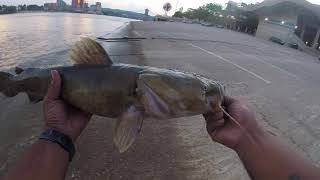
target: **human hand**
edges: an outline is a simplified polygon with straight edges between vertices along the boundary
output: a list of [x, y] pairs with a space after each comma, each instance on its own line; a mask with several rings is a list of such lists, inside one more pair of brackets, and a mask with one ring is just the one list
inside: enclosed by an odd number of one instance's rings
[[205, 114], [204, 115], [207, 125], [207, 130], [212, 139], [213, 140], [235, 150], [241, 142], [246, 140], [249, 134], [259, 132], [260, 128], [256, 120], [254, 113], [242, 102], [238, 100], [231, 97], [225, 96], [222, 104], [226, 109], [226, 110], [236, 122], [231, 119], [224, 114], [222, 110], [216, 107], [212, 107], [215, 105], [211, 105], [212, 111]]
[[44, 100], [44, 107], [45, 125], [46, 129], [53, 129], [58, 131], [70, 137], [74, 141], [77, 139], [88, 123], [92, 115], [88, 113], [79, 110], [67, 104], [62, 100], [60, 99], [61, 83], [61, 78], [57, 70], [51, 70], [52, 81], [49, 86], [47, 94]]

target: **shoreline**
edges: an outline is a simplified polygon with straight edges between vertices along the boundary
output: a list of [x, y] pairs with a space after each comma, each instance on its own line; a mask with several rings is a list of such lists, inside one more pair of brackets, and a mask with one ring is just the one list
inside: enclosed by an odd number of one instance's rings
[[39, 13], [63, 13], [80, 14], [86, 14], [97, 15], [104, 16], [115, 17], [127, 19], [136, 20], [138, 21], [139, 19], [140, 21], [144, 19], [140, 17], [141, 18], [133, 18], [132, 16], [130, 17], [124, 16], [120, 16], [109, 14], [108, 15], [101, 13], [103, 14], [99, 13], [93, 13], [85, 12], [69, 11], [49, 11], [39, 10], [37, 11], [19, 11], [12, 13], [5, 13], [1, 14], [0, 12], [0, 15], [7, 15], [18, 14], [22, 14]]
[[[109, 54], [109, 55], [114, 62], [141, 65], [147, 65], [145, 62], [144, 51], [143, 53], [143, 48], [139, 42], [139, 40], [129, 40], [132, 38], [139, 38], [135, 33], [133, 26], [134, 21], [129, 21], [131, 22], [126, 23], [122, 26], [118, 28], [113, 32], [107, 34], [103, 36], [98, 37], [98, 41], [103, 45]], [[103, 40], [99, 39], [100, 38], [102, 38], [106, 40]], [[114, 39], [115, 40], [108, 40], [106, 39]]]

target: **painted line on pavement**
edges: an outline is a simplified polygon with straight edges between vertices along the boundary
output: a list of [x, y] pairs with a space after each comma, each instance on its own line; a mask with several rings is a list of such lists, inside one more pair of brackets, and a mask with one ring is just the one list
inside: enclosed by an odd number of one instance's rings
[[297, 80], [301, 79], [295, 75], [296, 74], [291, 73], [286, 70], [274, 65], [273, 64], [266, 61], [254, 55], [250, 54], [251, 55], [246, 54], [243, 52], [239, 50], [232, 49], [228, 47], [224, 46], [225, 47], [232, 50], [233, 51], [237, 52], [241, 54], [250, 58], [253, 58], [260, 62], [265, 64], [273, 68], [278, 70], [283, 73], [296, 79]]
[[266, 84], [270, 84], [272, 82], [270, 81], [265, 79], [259, 75], [239, 65], [227, 59], [223, 58], [223, 57], [212, 52], [195, 45], [191, 43], [189, 43], [190, 45], [203, 51], [220, 59], [235, 66], [240, 69], [250, 74], [258, 79], [259, 79], [266, 83]]
[[158, 33], [162, 34], [169, 37], [170, 38], [174, 38], [174, 35], [172, 35], [166, 32], [158, 31]]
[[136, 31], [134, 30], [133, 32], [140, 37], [142, 37], [142, 35]]

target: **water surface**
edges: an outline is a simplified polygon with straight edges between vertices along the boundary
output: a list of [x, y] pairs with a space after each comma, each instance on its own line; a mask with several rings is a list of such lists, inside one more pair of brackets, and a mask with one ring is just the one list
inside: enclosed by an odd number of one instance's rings
[[95, 37], [104, 35], [114, 31], [130, 21], [130, 19], [98, 15], [67, 13], [20, 13], [22, 14], [4, 15], [0, 15], [0, 70], [8, 70], [18, 65], [25, 67], [52, 66], [65, 64], [68, 58], [68, 53], [70, 46], [82, 36], [90, 36]]

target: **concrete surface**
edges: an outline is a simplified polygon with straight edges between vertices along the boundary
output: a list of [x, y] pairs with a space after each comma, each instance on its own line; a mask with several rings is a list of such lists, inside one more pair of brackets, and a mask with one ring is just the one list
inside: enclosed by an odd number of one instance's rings
[[[227, 30], [190, 24], [182, 24], [166, 22], [135, 22], [120, 31], [106, 37], [137, 37], [146, 39], [139, 40], [102, 42], [114, 61], [135, 64], [171, 68], [199, 73], [222, 82], [226, 85], [228, 94], [247, 100], [255, 111], [260, 123], [306, 157], [319, 166], [320, 162], [320, 98], [319, 93], [320, 71], [320, 63], [316, 57], [244, 34]], [[115, 120], [95, 116], [86, 130], [77, 143], [78, 151], [69, 170], [67, 179], [191, 179], [238, 180], [249, 180], [248, 176], [236, 154], [230, 150], [210, 140], [206, 132], [203, 118], [199, 116], [164, 121], [150, 120], [145, 121], [141, 135], [129, 151], [120, 155], [112, 144], [112, 130]], [[0, 128], [0, 175], [4, 174], [14, 163], [25, 149], [36, 140], [42, 123], [41, 103], [34, 105], [29, 104], [25, 95], [21, 94], [11, 99], [0, 97], [0, 120], [8, 126]]]

